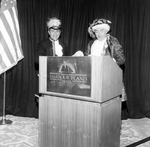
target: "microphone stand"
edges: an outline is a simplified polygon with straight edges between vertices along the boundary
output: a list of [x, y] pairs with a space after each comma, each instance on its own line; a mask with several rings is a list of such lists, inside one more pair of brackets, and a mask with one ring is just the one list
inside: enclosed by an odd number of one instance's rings
[[6, 86], [6, 72], [4, 72], [4, 86], [3, 99], [3, 113], [2, 120], [0, 120], [0, 125], [11, 124], [12, 124], [12, 121], [10, 120], [6, 120], [5, 111], [5, 94], [6, 90], [5, 92]]

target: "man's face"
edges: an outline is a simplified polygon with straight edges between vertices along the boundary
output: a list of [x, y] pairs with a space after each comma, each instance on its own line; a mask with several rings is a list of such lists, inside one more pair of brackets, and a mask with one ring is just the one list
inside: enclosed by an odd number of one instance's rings
[[50, 28], [48, 32], [49, 34], [51, 39], [55, 41], [59, 39], [61, 32], [60, 30], [56, 30], [51, 28], [51, 30]]
[[96, 36], [98, 40], [103, 40], [105, 38], [108, 31], [105, 29], [98, 29], [94, 30]]

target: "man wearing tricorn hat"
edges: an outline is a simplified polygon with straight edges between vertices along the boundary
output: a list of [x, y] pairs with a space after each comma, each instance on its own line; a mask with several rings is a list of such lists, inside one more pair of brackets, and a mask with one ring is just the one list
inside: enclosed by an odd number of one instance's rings
[[66, 49], [66, 44], [62, 41], [60, 40], [61, 30], [61, 21], [59, 19], [55, 18], [49, 18], [47, 22], [48, 33], [49, 37], [43, 40], [38, 43], [37, 49], [35, 53], [35, 63], [39, 64], [39, 56], [66, 56], [67, 48]]

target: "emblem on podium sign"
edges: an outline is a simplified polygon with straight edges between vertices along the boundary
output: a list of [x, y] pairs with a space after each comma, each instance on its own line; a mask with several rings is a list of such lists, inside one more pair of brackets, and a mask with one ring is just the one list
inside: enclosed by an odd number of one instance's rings
[[[81, 57], [80, 58], [76, 57], [60, 57], [55, 57], [51, 58], [47, 58], [47, 91], [51, 92], [67, 94], [72, 95], [82, 96], [89, 97], [91, 96], [91, 67], [91, 61], [89, 58]], [[55, 60], [53, 60], [53, 58], [58, 58]]]

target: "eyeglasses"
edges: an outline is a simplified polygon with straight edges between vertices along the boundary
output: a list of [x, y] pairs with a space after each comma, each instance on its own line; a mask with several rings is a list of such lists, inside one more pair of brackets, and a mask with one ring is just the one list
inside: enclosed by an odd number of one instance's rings
[[99, 34], [103, 33], [107, 33], [108, 31], [104, 29], [99, 29], [101, 30], [92, 30], [96, 33], [94, 34], [98, 34], [101, 33]]
[[61, 30], [57, 29], [59, 30], [56, 30], [51, 28], [50, 27], [49, 32], [54, 33], [61, 33]]

